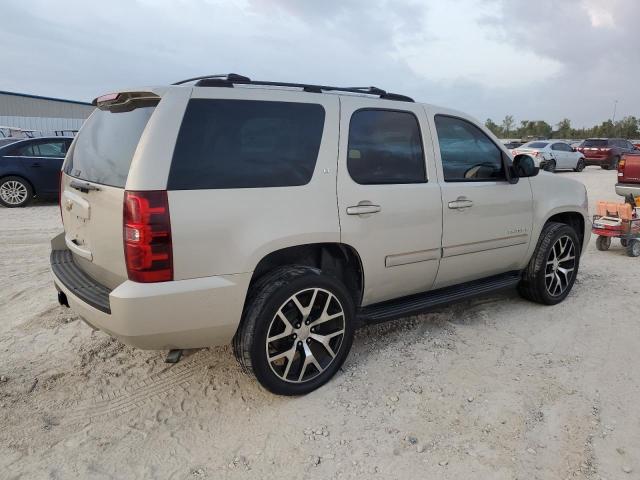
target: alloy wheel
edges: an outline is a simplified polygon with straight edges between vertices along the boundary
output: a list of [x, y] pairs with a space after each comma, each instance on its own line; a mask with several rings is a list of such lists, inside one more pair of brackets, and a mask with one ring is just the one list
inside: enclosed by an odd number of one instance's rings
[[569, 236], [564, 235], [557, 239], [550, 251], [547, 259], [545, 271], [545, 283], [548, 293], [552, 296], [556, 297], [562, 295], [567, 289], [571, 283], [573, 277], [576, 264], [576, 248], [574, 242]]
[[304, 383], [316, 377], [326, 370], [336, 357], [342, 345], [345, 332], [345, 312], [337, 297], [327, 290], [319, 288], [311, 288], [297, 292], [284, 302], [273, 317], [267, 331], [266, 346], [267, 361], [272, 371], [282, 380], [294, 383]]
[[9, 180], [0, 185], [0, 198], [6, 203], [10, 205], [19, 205], [25, 202], [28, 196], [28, 192], [27, 188], [23, 183], [16, 180]]

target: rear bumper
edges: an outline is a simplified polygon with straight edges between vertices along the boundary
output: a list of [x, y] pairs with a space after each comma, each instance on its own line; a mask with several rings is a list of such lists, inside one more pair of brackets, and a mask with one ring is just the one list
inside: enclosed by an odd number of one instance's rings
[[636, 197], [640, 196], [640, 184], [632, 184], [616, 183], [615, 190], [618, 195], [625, 196], [632, 195]]
[[64, 249], [55, 250], [57, 236], [52, 243], [52, 273], [56, 288], [65, 294], [69, 307], [91, 326], [103, 331], [127, 344], [144, 349], [161, 349], [194, 348], [227, 344], [231, 341], [240, 321], [246, 293], [251, 277], [251, 273], [218, 276], [158, 283], [138, 283], [127, 280], [111, 291], [97, 284], [73, 263], [66, 262], [65, 271], [54, 265], [54, 257], [59, 260], [66, 255]]

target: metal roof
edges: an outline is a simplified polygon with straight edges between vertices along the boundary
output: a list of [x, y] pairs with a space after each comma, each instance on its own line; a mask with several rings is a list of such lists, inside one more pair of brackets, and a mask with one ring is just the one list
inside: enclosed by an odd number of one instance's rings
[[0, 90], [0, 94], [4, 95], [8, 95], [21, 97], [60, 102], [74, 104], [91, 106], [91, 103], [87, 102], [83, 102], [74, 100], [63, 99], [36, 95], [21, 93], [5, 91]]

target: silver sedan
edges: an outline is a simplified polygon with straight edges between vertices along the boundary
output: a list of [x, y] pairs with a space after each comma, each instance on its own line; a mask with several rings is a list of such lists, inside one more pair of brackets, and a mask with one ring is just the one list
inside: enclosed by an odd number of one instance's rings
[[558, 170], [572, 170], [579, 172], [583, 170], [586, 165], [584, 157], [582, 153], [577, 151], [564, 141], [544, 140], [546, 141], [533, 141], [525, 144], [511, 151], [514, 156], [518, 154], [526, 154], [534, 158], [536, 165], [545, 170], [551, 172]]

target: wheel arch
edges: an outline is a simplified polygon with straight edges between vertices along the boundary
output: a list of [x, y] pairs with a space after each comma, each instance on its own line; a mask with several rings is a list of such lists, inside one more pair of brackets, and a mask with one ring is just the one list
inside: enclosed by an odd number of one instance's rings
[[328, 274], [337, 278], [342, 281], [352, 295], [355, 305], [359, 306], [361, 302], [364, 284], [364, 273], [362, 261], [356, 249], [349, 245], [342, 243], [325, 242], [327, 243], [315, 243], [298, 245], [286, 247], [275, 250], [262, 257], [254, 269], [249, 287], [251, 289], [255, 282], [267, 273], [275, 268], [288, 265], [302, 265], [317, 268]]
[[582, 249], [584, 245], [585, 235], [585, 219], [582, 213], [577, 211], [566, 211], [562, 212], [556, 213], [546, 219], [543, 226], [551, 222], [566, 224], [572, 228], [576, 232]]

